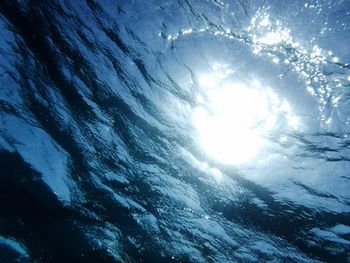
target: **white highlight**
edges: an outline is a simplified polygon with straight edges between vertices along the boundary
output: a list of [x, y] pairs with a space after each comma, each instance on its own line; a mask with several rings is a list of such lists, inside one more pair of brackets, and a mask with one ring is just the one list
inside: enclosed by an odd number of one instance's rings
[[270, 24], [269, 18], [270, 17], [266, 16], [259, 22], [259, 25], [263, 27], [267, 27], [271, 25]]
[[206, 162], [203, 162], [199, 160], [195, 157], [189, 152], [184, 149], [180, 149], [180, 150], [185, 158], [185, 160], [197, 169], [203, 172], [208, 175], [212, 178], [218, 183], [222, 182], [224, 175], [218, 168], [212, 167]]
[[280, 43], [285, 40], [285, 35], [280, 32], [270, 32], [268, 33], [259, 39], [259, 43], [265, 44], [268, 45], [274, 45]]
[[[261, 135], [261, 132], [274, 126], [276, 118], [269, 110], [269, 101], [268, 94], [255, 87], [251, 88], [246, 87], [241, 84], [237, 83], [232, 85], [227, 85], [219, 89], [212, 90], [207, 93], [210, 100], [209, 110], [200, 107], [195, 110], [193, 117], [193, 123], [197, 130], [200, 142], [206, 152], [214, 158], [223, 163], [230, 164], [240, 164], [246, 162], [255, 156], [264, 144], [264, 140]], [[253, 86], [259, 86], [258, 82], [254, 82]]]

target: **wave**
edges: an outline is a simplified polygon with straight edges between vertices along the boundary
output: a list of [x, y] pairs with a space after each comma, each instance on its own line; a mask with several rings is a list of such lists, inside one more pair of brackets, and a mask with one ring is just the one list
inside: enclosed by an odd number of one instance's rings
[[350, 60], [347, 39], [349, 32], [349, 4], [345, 1], [299, 1], [278, 3], [274, 1], [149, 1], [145, 3], [141, 1], [5, 1], [0, 2], [1, 37], [0, 42], [0, 156], [1, 169], [0, 182], [0, 256], [4, 261], [43, 262], [79, 261], [104, 262], [183, 262], [282, 261], [311, 262], [330, 261], [345, 262], [349, 260], [350, 180], [349, 175], [349, 112]]

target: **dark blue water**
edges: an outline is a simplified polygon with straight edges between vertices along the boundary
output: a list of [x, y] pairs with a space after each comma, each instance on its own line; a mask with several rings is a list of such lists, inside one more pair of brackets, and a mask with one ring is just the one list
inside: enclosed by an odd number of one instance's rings
[[0, 0], [0, 262], [350, 262], [350, 2], [346, 0], [285, 1], [195, 0], [162, 1], [82, 0], [72, 1]]

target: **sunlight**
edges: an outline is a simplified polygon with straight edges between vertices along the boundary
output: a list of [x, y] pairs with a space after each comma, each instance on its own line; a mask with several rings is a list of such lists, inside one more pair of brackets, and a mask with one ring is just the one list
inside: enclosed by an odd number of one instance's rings
[[262, 130], [269, 129], [274, 126], [275, 120], [274, 116], [269, 110], [268, 94], [255, 88], [248, 88], [241, 84], [237, 83], [231, 85], [227, 85], [219, 89], [208, 91], [209, 105], [209, 109], [202, 108], [197, 108], [193, 116], [193, 122], [198, 132], [199, 139], [205, 151], [213, 157], [223, 163], [230, 164], [240, 164], [252, 159], [264, 144], [264, 140], [261, 135]]
[[266, 34], [266, 35], [259, 39], [259, 42], [268, 45], [274, 45], [279, 43], [283, 40], [281, 34], [280, 36], [280, 32], [270, 32]]

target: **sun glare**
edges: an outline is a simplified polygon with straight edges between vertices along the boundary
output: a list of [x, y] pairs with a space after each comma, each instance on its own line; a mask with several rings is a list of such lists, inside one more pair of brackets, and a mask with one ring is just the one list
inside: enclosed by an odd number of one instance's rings
[[279, 107], [282, 103], [274, 93], [269, 89], [262, 89], [259, 82], [253, 81], [250, 86], [239, 83], [234, 83], [217, 88], [208, 89], [206, 93], [207, 97], [206, 103], [196, 108], [194, 112], [192, 120], [196, 130], [199, 141], [204, 151], [210, 156], [220, 162], [227, 164], [236, 165], [248, 162], [253, 159], [266, 143], [264, 136], [275, 127]]

